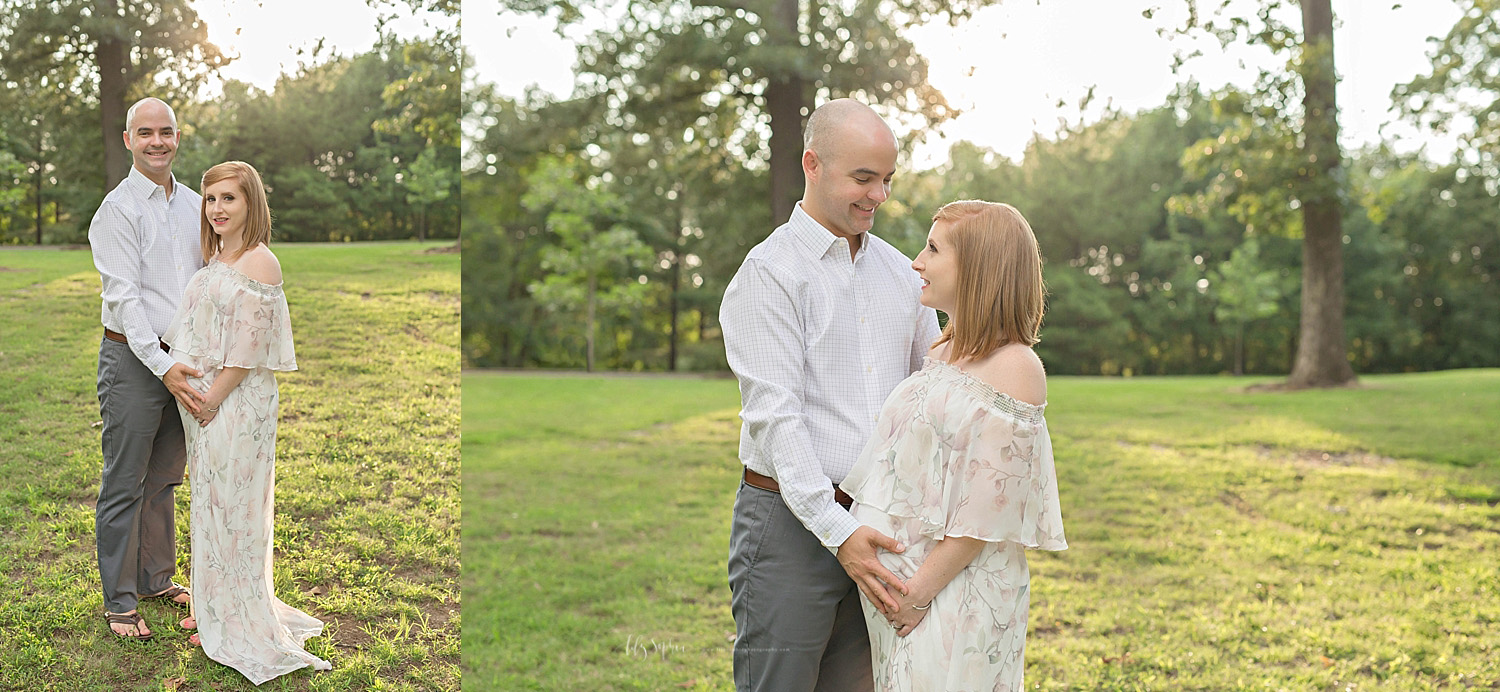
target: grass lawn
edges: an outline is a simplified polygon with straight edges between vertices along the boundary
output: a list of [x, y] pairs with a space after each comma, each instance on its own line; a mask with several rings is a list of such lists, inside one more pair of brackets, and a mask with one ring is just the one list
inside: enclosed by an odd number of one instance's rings
[[[333, 672], [297, 671], [256, 688], [238, 673], [206, 658], [176, 625], [180, 611], [153, 601], [140, 608], [157, 637], [145, 644], [115, 639], [103, 623], [92, 520], [101, 462], [95, 379], [100, 328], [99, 279], [88, 250], [0, 249], [0, 450], [0, 682], [0, 690], [457, 690], [459, 685], [459, 255], [424, 253], [440, 243], [406, 243], [305, 245], [286, 243], [274, 246], [283, 266], [300, 371], [278, 375], [281, 397], [278, 443], [274, 577], [279, 598], [326, 621], [324, 636], [309, 641], [309, 650], [333, 663]], [[191, 584], [188, 531], [189, 495], [186, 484], [177, 492], [179, 581]]]
[[[1049, 411], [1070, 551], [1033, 554], [1027, 688], [1045, 690], [1406, 690], [1500, 688], [1500, 434], [1500, 369], [1362, 377], [1362, 388], [1298, 393], [1244, 392], [1261, 378], [1052, 378]], [[469, 623], [463, 634], [465, 690], [730, 690], [733, 629], [725, 568], [731, 508], [741, 466], [736, 459], [738, 393], [733, 380], [567, 377], [474, 373], [464, 375], [464, 591]]]

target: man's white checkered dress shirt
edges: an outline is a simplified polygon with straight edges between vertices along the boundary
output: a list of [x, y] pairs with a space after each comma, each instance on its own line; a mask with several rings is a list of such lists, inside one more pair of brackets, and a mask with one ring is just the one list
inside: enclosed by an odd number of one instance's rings
[[95, 264], [101, 276], [102, 323], [105, 328], [124, 334], [133, 353], [159, 378], [176, 361], [159, 347], [159, 340], [175, 314], [191, 276], [203, 266], [200, 232], [201, 195], [173, 179], [173, 192], [169, 200], [164, 189], [132, 166], [129, 175], [107, 195], [92, 219], [88, 236]]
[[939, 334], [935, 311], [919, 304], [920, 280], [905, 256], [886, 242], [866, 232], [856, 257], [851, 261], [848, 240], [836, 236], [808, 215], [799, 201], [789, 221], [751, 250], [726, 290], [719, 312], [729, 364], [738, 378], [742, 400], [739, 458], [749, 469], [776, 479], [789, 510], [828, 548], [837, 548], [860, 524], [834, 500], [833, 484], [843, 480], [870, 436], [884, 401], [899, 382], [921, 367], [922, 360]]

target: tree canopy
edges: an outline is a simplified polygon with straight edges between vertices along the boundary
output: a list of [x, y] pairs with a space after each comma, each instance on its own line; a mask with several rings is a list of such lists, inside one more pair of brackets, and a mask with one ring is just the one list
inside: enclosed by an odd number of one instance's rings
[[[1500, 195], [1473, 160], [1446, 162], [1393, 153], [1386, 144], [1334, 155], [1313, 147], [1308, 114], [1328, 107], [1305, 101], [1304, 80], [1321, 49], [1304, 47], [1298, 3], [1266, 3], [1255, 17], [1198, 15], [1195, 30], [1244, 41], [1250, 32], [1284, 57], [1285, 69], [1267, 71], [1253, 87], [1209, 91], [1188, 80], [1160, 106], [1129, 114], [1110, 108], [1097, 120], [1069, 125], [1054, 138], [1035, 138], [1018, 161], [961, 141], [936, 169], [900, 172], [873, 231], [910, 255], [922, 245], [932, 212], [947, 201], [972, 197], [1013, 203], [1026, 215], [1039, 237], [1050, 296], [1038, 350], [1051, 372], [1085, 374], [1290, 373], [1303, 340], [1306, 204], [1323, 199], [1336, 218], [1344, 325], [1337, 356], [1356, 372], [1375, 372], [1500, 365], [1493, 314], [1499, 314]], [[543, 170], [561, 157], [574, 162], [568, 186], [549, 195], [606, 195], [618, 203], [613, 214], [595, 217], [595, 232], [623, 226], [654, 255], [634, 272], [617, 271], [610, 280], [629, 287], [638, 307], [598, 315], [594, 360], [612, 370], [725, 368], [717, 318], [719, 297], [747, 251], [781, 222], [766, 201], [774, 197], [766, 93], [777, 56], [803, 55], [814, 103], [847, 94], [886, 104], [884, 114], [896, 120], [909, 112], [922, 132], [922, 103], [934, 105], [928, 125], [951, 116], [942, 95], [929, 87], [921, 55], [882, 61], [895, 44], [859, 41], [845, 60], [835, 48], [888, 30], [895, 41], [909, 16], [892, 3], [805, 6], [798, 26], [810, 33], [804, 50], [779, 52], [767, 39], [774, 4], [637, 2], [616, 32], [594, 34], [579, 49], [580, 88], [569, 98], [503, 97], [475, 83], [465, 90], [471, 140], [463, 191], [465, 229], [464, 358], [474, 366], [583, 367], [582, 312], [556, 309], [532, 288], [559, 270], [544, 260], [569, 244], [543, 207], [523, 203]], [[867, 78], [873, 70], [897, 70], [909, 102], [878, 91], [897, 77]], [[591, 3], [552, 5], [564, 20], [599, 10]], [[1494, 19], [1490, 0], [1466, 0]], [[1470, 18], [1468, 34], [1483, 33], [1484, 21]]]
[[[129, 155], [121, 143], [126, 104], [146, 96], [158, 96], [174, 107], [183, 137], [173, 172], [193, 188], [208, 166], [230, 159], [245, 160], [259, 169], [269, 189], [278, 240], [361, 240], [458, 236], [459, 72], [456, 31], [438, 31], [430, 38], [403, 40], [386, 31], [367, 52], [346, 56], [319, 49], [267, 91], [229, 79], [219, 94], [203, 95], [209, 79], [229, 61], [206, 38], [206, 28], [187, 2], [100, 3], [0, 0], [0, 133], [0, 179], [7, 182], [0, 196], [0, 243], [83, 243], [91, 216], [106, 192], [128, 171]], [[109, 70], [101, 67], [102, 42], [123, 40], [129, 64], [123, 68], [120, 94], [110, 93]]]

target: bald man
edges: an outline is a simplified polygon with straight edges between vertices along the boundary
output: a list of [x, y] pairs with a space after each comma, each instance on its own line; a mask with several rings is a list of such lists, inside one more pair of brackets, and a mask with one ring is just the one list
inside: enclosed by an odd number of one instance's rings
[[146, 641], [153, 635], [136, 608], [142, 598], [156, 598], [184, 607], [191, 601], [189, 591], [171, 581], [175, 571], [174, 489], [183, 482], [186, 459], [185, 441], [177, 400], [196, 412], [203, 396], [187, 385], [187, 378], [203, 374], [175, 362], [160, 339], [175, 313], [191, 276], [204, 265], [200, 236], [200, 195], [174, 179], [171, 169], [181, 136], [172, 109], [163, 101], [147, 97], [128, 109], [123, 144], [132, 151], [132, 167], [126, 178], [107, 195], [91, 221], [89, 236], [94, 262], [101, 276], [102, 322], [97, 387], [102, 423], [102, 473], [96, 511], [96, 544], [106, 620], [116, 637]]
[[873, 689], [869, 644], [859, 601], [860, 591], [889, 613], [896, 607], [884, 584], [905, 593], [905, 586], [876, 560], [877, 550], [904, 551], [893, 539], [858, 523], [849, 513], [850, 498], [837, 488], [870, 436], [884, 398], [916, 369], [939, 333], [935, 312], [919, 305], [920, 282], [907, 257], [871, 233], [877, 208], [888, 198], [897, 158], [896, 137], [873, 109], [842, 98], [822, 105], [810, 116], [804, 136], [805, 190], [790, 219], [750, 252], [725, 292], [720, 314], [728, 360], [739, 381], [742, 403], [739, 457], [745, 468], [734, 506], [728, 569], [736, 628], [734, 675], [737, 690], [787, 692]]

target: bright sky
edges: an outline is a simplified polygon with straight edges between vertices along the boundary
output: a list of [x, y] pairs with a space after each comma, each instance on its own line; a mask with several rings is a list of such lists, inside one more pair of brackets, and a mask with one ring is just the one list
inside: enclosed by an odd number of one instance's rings
[[[311, 53], [321, 38], [334, 55], [349, 56], [366, 52], [373, 47], [377, 39], [376, 19], [384, 13], [398, 16], [389, 26], [396, 35], [405, 38], [429, 36], [434, 32], [424, 24], [424, 18], [435, 26], [452, 26], [453, 20], [435, 12], [415, 17], [404, 0], [375, 9], [364, 0], [196, 0], [192, 6], [207, 25], [209, 41], [218, 46], [227, 56], [239, 56], [219, 73], [223, 79], [235, 79], [252, 84], [263, 90], [271, 90], [280, 74], [296, 72], [299, 61], [312, 61]], [[208, 87], [215, 93], [222, 87], [216, 81]], [[326, 61], [331, 55], [324, 54], [317, 62]], [[305, 55], [296, 55], [300, 48]]]
[[[1186, 40], [1158, 37], [1157, 28], [1180, 26], [1187, 0], [1009, 0], [981, 11], [956, 29], [942, 23], [915, 28], [909, 36], [929, 62], [929, 78], [964, 114], [948, 123], [916, 151], [914, 165], [923, 169], [940, 164], [952, 142], [966, 139], [1018, 160], [1034, 131], [1053, 138], [1061, 116], [1076, 118], [1078, 103], [1092, 85], [1096, 94], [1087, 116], [1091, 121], [1110, 102], [1128, 112], [1162, 105], [1175, 85], [1191, 76], [1210, 89], [1231, 83], [1250, 87], [1260, 63], [1279, 67], [1282, 62], [1244, 48], [1223, 52], [1213, 39], [1195, 43], [1206, 55], [1189, 63], [1181, 77], [1170, 70], [1174, 52], [1191, 48]], [[1378, 141], [1382, 125], [1389, 137], [1401, 137], [1398, 150], [1412, 151], [1425, 143], [1434, 160], [1448, 160], [1455, 150], [1452, 138], [1438, 140], [1401, 121], [1391, 109], [1391, 87], [1430, 70], [1428, 36], [1444, 36], [1461, 15], [1453, 0], [1334, 0], [1336, 65], [1343, 77], [1338, 88], [1342, 141], [1347, 148]], [[500, 12], [499, 0], [464, 0], [464, 43], [475, 59], [478, 81], [495, 83], [502, 94], [518, 96], [531, 84], [556, 96], [569, 96], [573, 87], [574, 42], [588, 32], [570, 28], [567, 40], [556, 35], [553, 21]], [[1142, 11], [1157, 9], [1149, 20]]]

